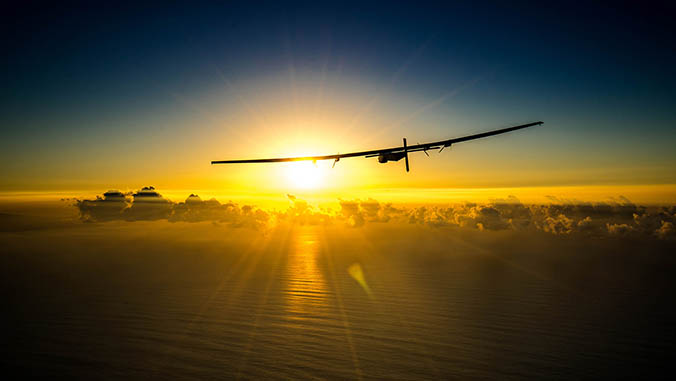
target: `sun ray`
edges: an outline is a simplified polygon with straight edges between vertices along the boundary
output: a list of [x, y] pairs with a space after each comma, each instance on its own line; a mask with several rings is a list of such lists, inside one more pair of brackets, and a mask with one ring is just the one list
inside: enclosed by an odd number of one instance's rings
[[378, 91], [369, 101], [366, 105], [356, 112], [350, 122], [349, 122], [345, 131], [346, 133], [352, 131], [357, 125], [359, 120], [365, 115], [384, 98], [385, 94], [389, 92], [399, 80], [402, 75], [407, 71], [409, 67], [423, 52], [431, 40], [430, 38], [418, 47], [403, 63], [392, 75], [389, 83]]
[[333, 260], [333, 253], [331, 248], [326, 239], [326, 231], [324, 227], [320, 236], [320, 240], [325, 251], [329, 270], [329, 276], [331, 279], [341, 319], [349, 347], [354, 368], [357, 379], [362, 380], [363, 378], [363, 373], [361, 369], [360, 362], [355, 349], [351, 327], [345, 308], [341, 290], [335, 271], [335, 264]]
[[[397, 277], [396, 284], [408, 283], [404, 288], [411, 290], [415, 289], [416, 285], [410, 283], [403, 277], [399, 277], [400, 270], [394, 267], [392, 261], [383, 257], [383, 252], [375, 247], [364, 231], [358, 231], [357, 235], [360, 242], [359, 246], [364, 248], [364, 252], [373, 253], [381, 257], [380, 265], [387, 269], [385, 273]], [[443, 378], [438, 367], [433, 360], [433, 352], [428, 349], [429, 345], [414, 334], [416, 331], [407, 319], [405, 319], [400, 310], [396, 310], [395, 313], [398, 323], [405, 328], [404, 331], [408, 333], [409, 341], [417, 344], [425, 354], [424, 358], [426, 364], [439, 378]], [[381, 313], [386, 314], [380, 302], [379, 302], [374, 304], [379, 308]], [[373, 294], [371, 291], [370, 295], [373, 299]]]
[[453, 98], [462, 91], [475, 85], [481, 78], [475, 78], [475, 79], [468, 81], [462, 85], [451, 90], [443, 94], [439, 97], [419, 107], [398, 120], [393, 122], [386, 126], [376, 131], [368, 137], [370, 139], [377, 139], [381, 137], [391, 130], [401, 126], [413, 120], [422, 114], [446, 102], [449, 98]]
[[288, 253], [288, 247], [292, 230], [287, 230], [280, 243], [274, 251], [274, 255], [271, 266], [263, 293], [260, 297], [259, 302], [254, 313], [254, 317], [253, 324], [248, 336], [239, 364], [237, 368], [236, 379], [240, 379], [242, 377], [242, 373], [251, 353], [254, 342], [257, 335], [260, 324], [260, 318], [264, 308], [267, 304], [268, 297], [274, 280], [276, 279], [276, 273], [282, 256]]
[[[186, 325], [186, 327], [182, 333], [177, 339], [177, 343], [182, 343], [189, 337], [194, 325], [202, 319], [204, 314], [228, 281], [234, 276], [239, 275], [239, 280], [238, 285], [241, 285], [243, 278], [248, 276], [257, 263], [261, 256], [261, 253], [265, 252], [271, 241], [270, 235], [265, 235], [262, 241], [254, 242], [242, 253], [235, 264], [226, 275], [221, 280], [207, 299], [202, 304], [198, 312], [194, 316]], [[178, 350], [179, 346], [175, 346], [166, 348], [164, 355], [164, 359], [152, 370], [157, 373], [168, 366], [171, 360], [170, 356]], [[225, 305], [229, 305], [238, 292], [231, 292], [226, 295], [226, 300]], [[249, 258], [249, 264], [246, 271], [239, 272], [239, 268], [245, 263]], [[235, 287], [234, 290], [241, 290], [241, 287]], [[263, 243], [259, 246], [254, 245], [259, 242]], [[254, 264], [250, 263], [252, 258], [255, 262]]]
[[[240, 104], [247, 114], [254, 122], [258, 127], [263, 129], [266, 133], [266, 134], [270, 132], [269, 125], [264, 116], [252, 107], [250, 102], [246, 99], [240, 90], [232, 84], [232, 83], [218, 67], [214, 65], [216, 71], [228, 89], [234, 93], [238, 103]], [[228, 131], [234, 131], [237, 135], [246, 139], [249, 144], [254, 144], [255, 141], [250, 134], [242, 134], [236, 129], [230, 129]]]

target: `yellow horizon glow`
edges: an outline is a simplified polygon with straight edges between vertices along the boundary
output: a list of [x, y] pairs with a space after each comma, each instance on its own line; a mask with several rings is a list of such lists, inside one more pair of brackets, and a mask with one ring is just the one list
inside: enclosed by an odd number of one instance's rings
[[371, 199], [386, 203], [414, 205], [435, 205], [468, 202], [486, 203], [514, 196], [525, 204], [548, 204], [553, 202], [552, 196], [564, 203], [585, 202], [615, 202], [622, 196], [639, 205], [676, 205], [676, 184], [651, 185], [573, 186], [545, 187], [462, 188], [372, 188], [349, 191], [339, 191], [327, 189], [288, 188], [284, 191], [253, 191], [244, 189], [182, 188], [167, 188], [157, 184], [140, 184], [128, 187], [105, 186], [92, 189], [53, 191], [0, 192], [0, 203], [43, 201], [52, 202], [64, 199], [92, 199], [110, 189], [116, 189], [126, 192], [133, 192], [146, 185], [155, 185], [158, 192], [164, 197], [175, 202], [182, 202], [191, 194], [197, 194], [204, 200], [214, 198], [221, 202], [233, 201], [242, 204], [249, 204], [261, 207], [285, 209], [289, 204], [288, 194], [293, 195], [315, 206], [337, 208], [340, 200]]

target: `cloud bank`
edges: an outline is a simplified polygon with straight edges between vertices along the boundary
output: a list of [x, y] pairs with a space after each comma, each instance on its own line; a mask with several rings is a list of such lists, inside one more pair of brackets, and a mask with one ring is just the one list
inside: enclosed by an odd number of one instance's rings
[[102, 222], [119, 220], [130, 221], [148, 221], [165, 219], [171, 222], [193, 222], [210, 221], [218, 223], [225, 223], [237, 227], [250, 227], [257, 228], [266, 225], [269, 221], [269, 214], [262, 210], [247, 205], [241, 206], [231, 202], [223, 204], [214, 199], [204, 201], [199, 196], [192, 194], [183, 202], [175, 203], [163, 197], [152, 186], [143, 188], [137, 192], [129, 194], [124, 194], [115, 190], [108, 191], [94, 200], [75, 200], [75, 205], [79, 210], [81, 220], [87, 222]]
[[197, 222], [210, 221], [236, 227], [263, 228], [285, 223], [306, 225], [341, 224], [355, 228], [374, 223], [394, 223], [418, 225], [434, 228], [460, 228], [484, 231], [499, 231], [504, 230], [541, 232], [557, 235], [581, 235], [592, 237], [642, 236], [663, 239], [676, 239], [676, 207], [650, 207], [640, 206], [621, 196], [608, 202], [593, 203], [564, 200], [549, 195], [550, 204], [525, 205], [514, 196], [481, 204], [467, 202], [448, 206], [428, 205], [412, 207], [380, 202], [371, 198], [364, 200], [339, 200], [338, 210], [318, 208], [292, 195], [287, 195], [289, 206], [286, 210], [266, 210], [250, 205], [239, 205], [233, 202], [222, 203], [214, 199], [204, 200], [192, 193], [185, 201], [176, 203], [164, 198], [152, 187], [145, 187], [136, 192], [124, 193], [117, 191], [109, 191], [93, 200], [76, 200], [75, 205], [79, 210], [80, 219], [86, 222], [167, 220], [171, 222]]

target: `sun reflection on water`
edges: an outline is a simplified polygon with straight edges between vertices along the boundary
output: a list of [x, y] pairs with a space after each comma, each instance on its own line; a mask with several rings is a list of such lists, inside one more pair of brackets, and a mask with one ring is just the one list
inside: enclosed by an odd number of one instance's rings
[[314, 315], [321, 314], [328, 303], [326, 282], [318, 264], [320, 251], [319, 238], [315, 229], [304, 229], [295, 234], [293, 247], [289, 254], [287, 269], [287, 289], [288, 317], [296, 319], [302, 319]]

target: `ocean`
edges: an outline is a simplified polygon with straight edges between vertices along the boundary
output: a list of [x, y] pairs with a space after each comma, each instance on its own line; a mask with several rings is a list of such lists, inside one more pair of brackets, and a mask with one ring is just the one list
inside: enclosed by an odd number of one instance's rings
[[568, 237], [382, 225], [349, 228], [342, 226], [280, 226], [264, 231], [226, 227], [214, 223], [154, 222], [78, 223], [2, 232], [3, 346], [2, 364], [23, 379], [31, 376], [82, 379], [536, 379], [637, 378], [658, 370], [666, 378], [674, 366], [670, 358], [676, 346], [673, 242], [596, 239], [585, 241]]

